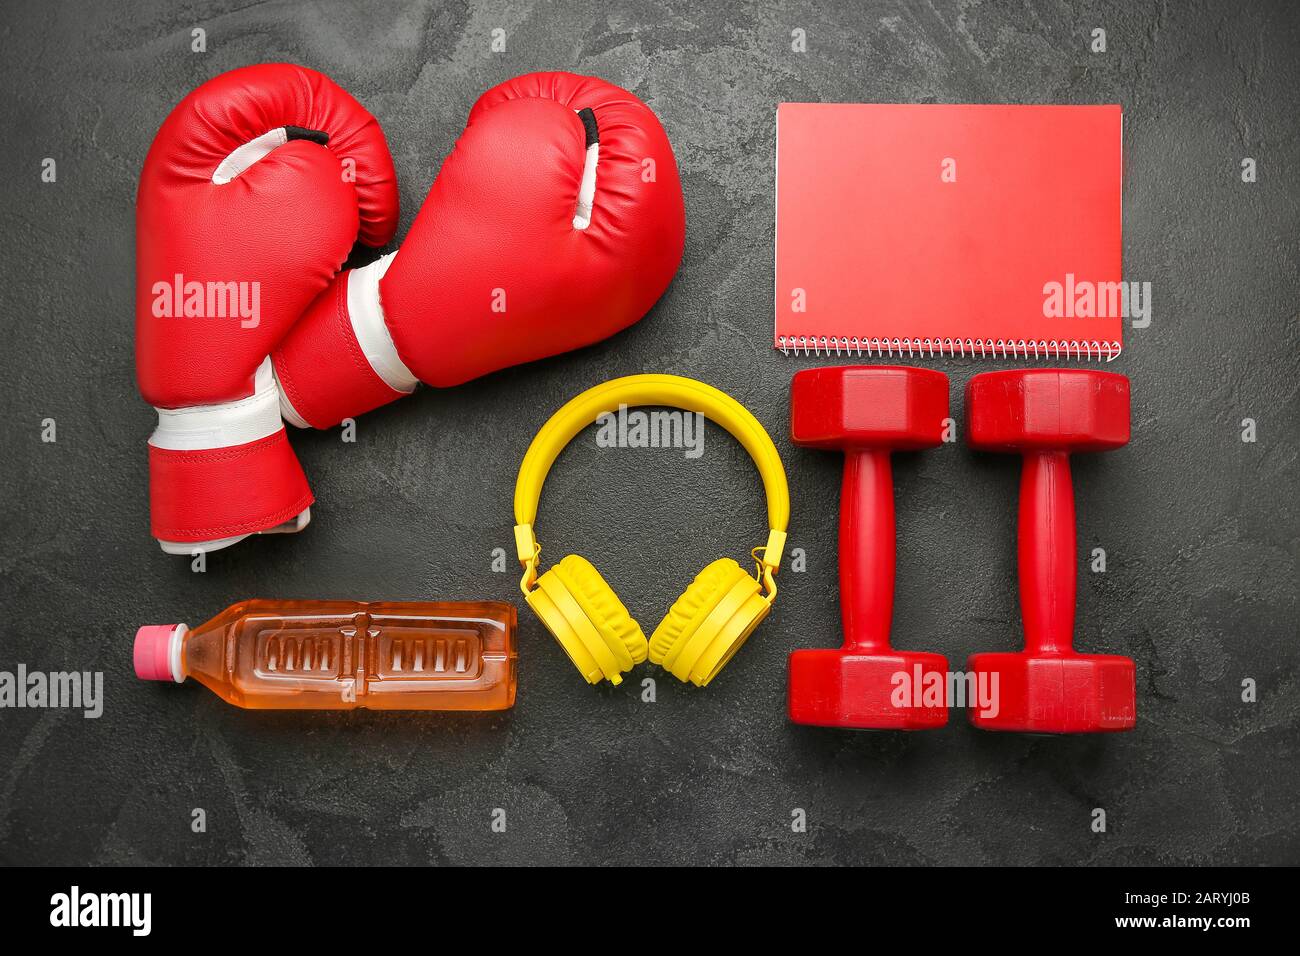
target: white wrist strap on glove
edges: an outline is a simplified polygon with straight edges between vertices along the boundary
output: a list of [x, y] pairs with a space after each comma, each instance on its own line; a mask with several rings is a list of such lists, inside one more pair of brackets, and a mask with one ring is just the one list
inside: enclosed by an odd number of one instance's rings
[[[247, 398], [220, 404], [171, 409], [157, 408], [158, 424], [148, 443], [159, 448], [180, 451], [198, 451], [238, 446], [270, 436], [284, 428], [280, 416], [280, 393], [269, 357], [264, 360], [255, 373], [253, 394]], [[241, 535], [199, 542], [178, 542], [159, 540], [162, 551], [174, 554], [189, 554], [195, 551], [214, 551], [235, 543], [250, 535]], [[257, 533], [287, 533], [301, 531], [310, 522], [310, 507], [288, 521]]]
[[[419, 381], [401, 360], [386, 323], [380, 296], [379, 282], [387, 271], [397, 253], [388, 254], [365, 266], [349, 271], [344, 278], [347, 283], [347, 308], [354, 336], [361, 350], [375, 374], [393, 390], [405, 394], [413, 393]], [[279, 415], [295, 427], [306, 428], [311, 427], [293, 407], [284, 389], [278, 389]]]

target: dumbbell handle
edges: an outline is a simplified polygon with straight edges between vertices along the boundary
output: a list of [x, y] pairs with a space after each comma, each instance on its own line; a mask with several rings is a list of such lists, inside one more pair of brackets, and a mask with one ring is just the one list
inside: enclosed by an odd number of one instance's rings
[[1030, 653], [1071, 653], [1075, 612], [1077, 563], [1075, 513], [1069, 455], [1063, 451], [1031, 451], [1023, 454], [1018, 517], [1018, 565], [1020, 600], [1023, 618], [1026, 650]]
[[839, 562], [840, 595], [845, 648], [870, 653], [888, 652], [894, 592], [895, 564], [895, 514], [890, 452], [882, 449], [848, 449], [845, 456], [840, 507]]

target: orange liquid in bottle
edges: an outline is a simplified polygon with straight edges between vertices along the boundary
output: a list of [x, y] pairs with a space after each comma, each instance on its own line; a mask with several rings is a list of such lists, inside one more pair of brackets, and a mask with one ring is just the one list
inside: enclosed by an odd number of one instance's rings
[[143, 679], [183, 681], [193, 677], [232, 705], [251, 709], [502, 710], [513, 706], [516, 689], [515, 606], [499, 602], [400, 602], [384, 603], [250, 600], [236, 604], [193, 631], [182, 625], [145, 626], [137, 633], [134, 653], [136, 674]]

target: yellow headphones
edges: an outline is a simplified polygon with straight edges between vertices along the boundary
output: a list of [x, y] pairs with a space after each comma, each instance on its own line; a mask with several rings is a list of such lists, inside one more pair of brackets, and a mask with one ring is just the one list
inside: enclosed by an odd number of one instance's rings
[[[688, 378], [658, 374], [642, 374], [610, 380], [573, 398], [551, 417], [529, 445], [518, 476], [514, 498], [516, 551], [525, 571], [520, 585], [527, 601], [589, 683], [622, 683], [622, 674], [648, 657], [680, 679], [703, 687], [711, 681], [767, 615], [777, 592], [774, 578], [784, 549], [789, 515], [789, 493], [779, 453], [761, 424], [736, 400], [709, 385]], [[544, 480], [558, 454], [581, 430], [622, 406], [666, 405], [702, 414], [730, 432], [756, 462], [765, 487], [770, 530], [766, 544], [752, 550], [758, 569], [752, 578], [732, 558], [717, 559], [698, 574], [648, 639], [596, 568], [582, 556], [569, 555], [538, 578], [539, 545], [533, 530]]]

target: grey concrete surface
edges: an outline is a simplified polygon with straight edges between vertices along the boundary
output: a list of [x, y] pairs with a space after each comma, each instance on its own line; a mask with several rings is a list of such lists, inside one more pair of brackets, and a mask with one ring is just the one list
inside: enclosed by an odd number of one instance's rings
[[[644, 863], [737, 864], [1153, 864], [1300, 862], [1297, 649], [1297, 436], [1300, 353], [1300, 5], [1289, 2], [579, 3], [7, 2], [0, 14], [0, 167], [3, 171], [0, 511], [0, 668], [102, 670], [106, 710], [98, 721], [62, 710], [0, 710], [0, 862], [38, 864]], [[790, 649], [839, 643], [835, 537], [840, 458], [793, 448], [787, 438], [789, 376], [814, 362], [771, 351], [774, 111], [780, 101], [1120, 103], [1125, 107], [1125, 277], [1154, 283], [1154, 321], [1111, 367], [1133, 378], [1134, 432], [1129, 448], [1076, 462], [1080, 548], [1105, 547], [1109, 571], [1079, 575], [1078, 646], [1136, 658], [1140, 722], [1131, 734], [1057, 739], [978, 733], [958, 716], [944, 729], [910, 736], [797, 728], [784, 719], [785, 661]], [[556, 68], [599, 74], [638, 93], [661, 115], [680, 159], [689, 214], [686, 259], [669, 293], [640, 325], [586, 351], [408, 399], [361, 419], [355, 445], [330, 432], [293, 436], [318, 498], [313, 525], [300, 536], [255, 540], [210, 556], [206, 574], [160, 552], [147, 533], [145, 441], [154, 417], [135, 392], [132, 347], [134, 196], [142, 160], [160, 120], [189, 89], [229, 67], [284, 58], [322, 69], [352, 91], [385, 125], [401, 181], [403, 233], [479, 91], [522, 71]], [[505, 716], [248, 713], [228, 707], [198, 686], [143, 685], [131, 675], [131, 635], [141, 622], [202, 621], [240, 598], [516, 599], [516, 572], [492, 572], [492, 548], [510, 548], [514, 470], [534, 429], [571, 393], [612, 376], [649, 369], [700, 376], [742, 399], [778, 438], [794, 488], [791, 546], [807, 550], [806, 572], [784, 574], [776, 612], [712, 687], [702, 692], [659, 679], [655, 704], [642, 703], [639, 682], [588, 689], [536, 621], [522, 615], [519, 704]], [[764, 534], [758, 478], [738, 447], [712, 428], [703, 458], [575, 444], [557, 464], [542, 511], [548, 554], [579, 550], [601, 567], [648, 630], [708, 559], [744, 555]], [[941, 651], [959, 668], [969, 653], [1019, 646], [1013, 534], [1018, 463], [954, 446], [897, 460], [898, 580], [894, 634], [898, 646]], [[969, 375], [1008, 363], [946, 361], [957, 410]], [[1093, 27], [1107, 30], [1108, 52], [1088, 52]], [[189, 52], [192, 28], [207, 30], [207, 53]], [[1257, 159], [1258, 182], [1241, 182], [1241, 158]], [[57, 159], [57, 183], [40, 182], [42, 158]], [[808, 52], [790, 51], [793, 28], [807, 30]], [[1258, 442], [1240, 441], [1242, 419], [1257, 421]], [[495, 27], [506, 30], [506, 52], [487, 51]], [[44, 418], [57, 420], [58, 442], [40, 441]], [[506, 832], [490, 832], [493, 808], [507, 810]], [[1093, 808], [1106, 809], [1106, 833], [1091, 831]], [[1244, 679], [1257, 681], [1258, 702], [1242, 703]], [[206, 833], [191, 832], [193, 809], [206, 810]], [[794, 809], [807, 811], [807, 833], [791, 831]]]

